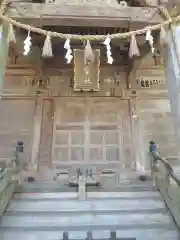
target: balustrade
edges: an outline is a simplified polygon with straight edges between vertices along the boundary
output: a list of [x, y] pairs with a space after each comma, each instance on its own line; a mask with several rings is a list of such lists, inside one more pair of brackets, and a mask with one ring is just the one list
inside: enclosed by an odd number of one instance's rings
[[22, 177], [21, 170], [22, 169], [21, 154], [23, 151], [24, 145], [23, 147], [23, 142], [18, 142], [16, 147], [15, 154], [15, 158], [10, 161], [10, 162], [2, 164], [0, 170], [0, 216], [2, 215], [10, 200], [13, 194], [17, 189], [20, 184], [21, 178]]
[[180, 180], [175, 174], [172, 167], [168, 162], [167, 160], [162, 158], [159, 154], [156, 149], [156, 145], [154, 141], [151, 141], [150, 146], [150, 153], [152, 165], [152, 175], [154, 183], [154, 187], [155, 186], [157, 190], [159, 190], [163, 198], [171, 212], [174, 219], [179, 227], [180, 227]]

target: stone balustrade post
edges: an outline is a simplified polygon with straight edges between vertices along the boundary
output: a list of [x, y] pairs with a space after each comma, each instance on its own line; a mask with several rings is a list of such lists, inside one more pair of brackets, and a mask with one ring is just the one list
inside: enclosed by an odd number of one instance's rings
[[86, 200], [86, 179], [84, 175], [80, 175], [78, 179], [78, 196], [79, 200]]

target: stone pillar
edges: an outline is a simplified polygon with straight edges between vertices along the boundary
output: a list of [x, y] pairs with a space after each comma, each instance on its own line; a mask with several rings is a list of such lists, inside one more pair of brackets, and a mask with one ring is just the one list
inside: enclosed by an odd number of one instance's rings
[[179, 42], [180, 36], [180, 26], [176, 26], [178, 27], [173, 27], [171, 31], [169, 31], [168, 35], [168, 39], [169, 39], [166, 53], [167, 55], [165, 63], [166, 72], [168, 84], [168, 97], [170, 101], [171, 110], [173, 122], [177, 140], [177, 145], [179, 145], [180, 141], [180, 40]]
[[1, 48], [0, 53], [0, 95], [2, 94], [4, 79], [5, 72], [6, 68], [6, 65], [8, 57], [9, 41], [8, 43], [9, 26], [8, 22], [3, 21], [2, 26], [2, 32], [0, 34], [0, 50]]

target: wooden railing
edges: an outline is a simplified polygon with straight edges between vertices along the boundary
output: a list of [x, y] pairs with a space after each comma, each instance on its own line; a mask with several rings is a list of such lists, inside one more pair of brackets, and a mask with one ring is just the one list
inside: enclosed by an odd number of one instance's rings
[[175, 174], [171, 165], [165, 159], [160, 156], [156, 150], [156, 148], [152, 151], [150, 146], [150, 152], [152, 164], [152, 175], [155, 186], [157, 190], [159, 190], [163, 198], [172, 214], [173, 217], [178, 226], [180, 227], [180, 178]]
[[11, 199], [13, 194], [16, 190], [20, 184], [21, 176], [21, 167], [20, 160], [19, 156], [22, 151], [23, 147], [24, 146], [19, 146], [17, 145], [16, 147], [14, 160], [13, 159], [5, 165], [0, 168], [0, 216], [2, 215], [6, 208], [8, 204]]

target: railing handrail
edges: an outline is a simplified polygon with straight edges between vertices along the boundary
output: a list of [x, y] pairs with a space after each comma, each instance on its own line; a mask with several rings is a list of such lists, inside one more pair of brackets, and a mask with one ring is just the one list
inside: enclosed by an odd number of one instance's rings
[[153, 184], [153, 188], [154, 186], [157, 191], [159, 191], [162, 197], [166, 203], [173, 217], [173, 218], [180, 229], [180, 217], [179, 219], [180, 213], [179, 202], [180, 182], [180, 178], [176, 174], [172, 166], [168, 161], [168, 160], [160, 156], [158, 152], [156, 147], [156, 143], [153, 141], [151, 141], [149, 151], [150, 149], [151, 163], [151, 173]]
[[180, 188], [180, 180], [176, 175], [174, 172], [174, 171], [171, 165], [163, 158], [155, 151], [152, 151], [151, 153], [153, 157], [157, 162], [158, 160], [162, 162], [166, 168], [166, 169], [168, 172], [168, 173]]

